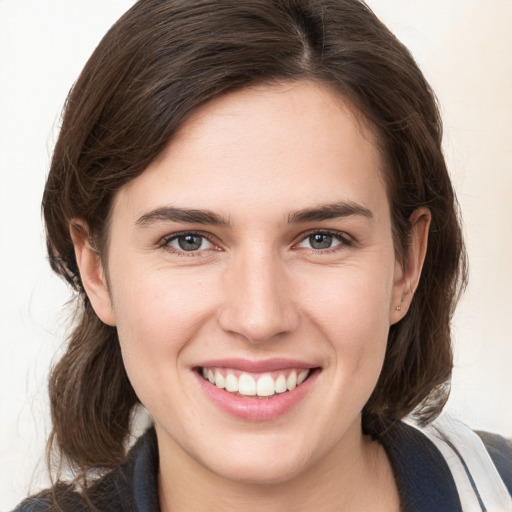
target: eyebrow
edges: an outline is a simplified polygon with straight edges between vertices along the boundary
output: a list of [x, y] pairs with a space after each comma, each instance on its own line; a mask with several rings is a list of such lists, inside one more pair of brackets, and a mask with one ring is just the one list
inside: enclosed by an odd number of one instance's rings
[[[231, 227], [231, 222], [226, 218], [219, 214], [209, 210], [179, 208], [166, 206], [157, 208], [144, 214], [136, 220], [136, 226], [144, 227], [160, 221], [170, 221], [194, 224], [202, 224], [226, 227]], [[344, 217], [353, 216], [361, 216], [373, 221], [373, 215], [370, 209], [356, 203], [348, 202], [340, 202], [329, 204], [321, 205], [292, 212], [288, 216], [288, 223], [295, 224], [327, 220]]]
[[205, 224], [225, 227], [229, 227], [231, 224], [229, 220], [214, 212], [207, 210], [191, 209], [187, 209], [171, 207], [161, 207], [144, 214], [136, 220], [136, 225], [143, 227], [159, 221], [171, 221], [195, 224]]
[[351, 202], [339, 202], [330, 204], [320, 205], [316, 207], [299, 210], [288, 215], [288, 222], [293, 224], [327, 220], [344, 217], [353, 216], [361, 216], [373, 221], [374, 217], [372, 211], [365, 207], [359, 204]]

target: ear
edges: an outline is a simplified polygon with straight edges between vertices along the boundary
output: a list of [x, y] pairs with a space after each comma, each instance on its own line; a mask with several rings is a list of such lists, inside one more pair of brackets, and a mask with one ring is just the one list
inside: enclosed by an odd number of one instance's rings
[[100, 319], [106, 324], [113, 326], [115, 325], [115, 318], [106, 278], [99, 252], [93, 247], [87, 224], [80, 219], [73, 219], [70, 223], [70, 234], [73, 242], [76, 260], [82, 283], [93, 308]]
[[429, 228], [431, 221], [431, 214], [429, 208], [423, 207], [415, 210], [412, 214], [409, 219], [411, 226], [411, 233], [409, 243], [405, 257], [405, 269], [400, 262], [396, 261], [395, 266], [395, 278], [393, 290], [393, 296], [390, 308], [390, 324], [394, 324], [403, 318], [409, 309], [415, 291], [418, 285], [427, 249]]

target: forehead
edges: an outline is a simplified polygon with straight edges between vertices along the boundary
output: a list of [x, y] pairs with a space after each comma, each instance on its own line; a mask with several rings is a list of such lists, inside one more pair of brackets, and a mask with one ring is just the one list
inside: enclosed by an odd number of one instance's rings
[[292, 83], [248, 88], [220, 97], [203, 106], [188, 119], [166, 148], [139, 177], [132, 181], [119, 192], [116, 203], [129, 201], [134, 210], [142, 211], [159, 203], [204, 208], [236, 214], [237, 208], [243, 206], [246, 215], [275, 211], [295, 210], [320, 203], [331, 203], [346, 200], [369, 206], [381, 202], [386, 195], [381, 156], [374, 133], [345, 99], [328, 88], [309, 82]]

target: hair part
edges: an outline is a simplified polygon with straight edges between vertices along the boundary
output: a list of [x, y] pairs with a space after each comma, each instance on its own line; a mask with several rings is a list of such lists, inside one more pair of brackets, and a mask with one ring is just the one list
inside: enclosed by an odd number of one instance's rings
[[212, 99], [244, 87], [312, 79], [340, 93], [371, 126], [377, 137], [384, 158], [396, 256], [404, 265], [410, 238], [410, 216], [416, 208], [426, 206], [432, 214], [428, 248], [421, 279], [407, 315], [390, 329], [383, 369], [376, 387], [363, 412], [363, 430], [377, 437], [387, 426], [416, 409], [420, 419], [427, 423], [439, 413], [447, 399], [452, 366], [450, 322], [458, 296], [466, 281], [466, 262], [456, 200], [441, 149], [442, 127], [435, 96], [408, 51], [361, 0], [205, 0], [140, 0], [110, 29], [89, 60], [67, 99], [60, 135], [55, 148], [43, 200], [50, 266], [73, 286], [81, 305], [77, 326], [71, 334], [67, 351], [49, 376], [53, 430], [49, 441], [81, 476], [92, 470], [114, 468], [123, 459], [130, 430], [130, 414], [138, 401], [124, 369], [115, 328], [104, 325], [93, 312], [79, 277], [70, 232], [72, 218], [86, 222], [92, 242], [105, 259], [110, 214], [117, 191], [144, 171], [193, 112]]

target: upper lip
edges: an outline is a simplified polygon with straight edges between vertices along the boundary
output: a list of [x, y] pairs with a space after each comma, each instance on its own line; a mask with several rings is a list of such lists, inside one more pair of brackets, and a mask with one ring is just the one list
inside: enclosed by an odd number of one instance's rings
[[227, 358], [225, 359], [219, 359], [204, 361], [198, 364], [197, 367], [206, 368], [229, 368], [252, 373], [261, 373], [280, 370], [289, 368], [298, 369], [310, 369], [319, 366], [311, 363], [293, 359], [279, 358], [275, 358], [257, 361], [241, 358]]

